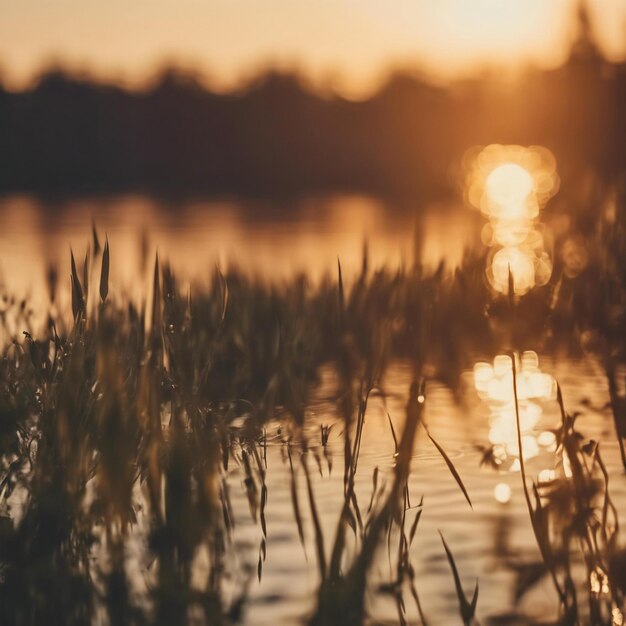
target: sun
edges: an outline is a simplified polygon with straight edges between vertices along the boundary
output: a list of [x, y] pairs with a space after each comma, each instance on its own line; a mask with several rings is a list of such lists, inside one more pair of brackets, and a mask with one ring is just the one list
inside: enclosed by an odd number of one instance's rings
[[535, 188], [533, 177], [527, 169], [516, 163], [505, 163], [494, 168], [487, 177], [485, 185], [485, 190], [491, 206], [491, 213], [500, 219], [512, 220], [529, 217], [528, 213], [531, 209], [528, 202]]

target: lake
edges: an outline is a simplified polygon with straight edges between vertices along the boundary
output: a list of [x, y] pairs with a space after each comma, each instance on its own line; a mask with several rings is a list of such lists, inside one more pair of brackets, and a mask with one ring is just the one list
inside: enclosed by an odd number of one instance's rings
[[[7, 289], [40, 302], [46, 300], [45, 273], [48, 263], [58, 264], [62, 280], [69, 275], [69, 247], [82, 259], [94, 220], [102, 240], [106, 232], [111, 245], [112, 291], [136, 296], [148, 282], [155, 251], [175, 268], [183, 282], [204, 283], [217, 263], [221, 268], [236, 266], [265, 280], [279, 282], [304, 271], [315, 280], [334, 270], [339, 257], [348, 277], [359, 269], [366, 241], [371, 266], [412, 264], [417, 259], [431, 269], [443, 261], [449, 269], [459, 265], [466, 248], [479, 245], [482, 221], [477, 214], [460, 206], [441, 205], [410, 209], [360, 195], [310, 198], [285, 205], [246, 201], [203, 201], [167, 202], [140, 195], [50, 202], [17, 195], [0, 199], [0, 264]], [[470, 596], [477, 578], [480, 582], [477, 615], [482, 623], [525, 623], [506, 619], [514, 607], [515, 566], [540, 560], [522, 492], [519, 467], [498, 471], [480, 466], [482, 453], [477, 446], [487, 444], [493, 435], [493, 412], [476, 390], [472, 372], [466, 372], [458, 395], [436, 380], [427, 384], [425, 421], [459, 471], [473, 502], [471, 510], [439, 454], [422, 429], [415, 446], [409, 492], [414, 505], [424, 496], [424, 512], [411, 551], [416, 568], [415, 579], [430, 624], [460, 624], [452, 575], [437, 531], [441, 530], [455, 555], [466, 594]], [[306, 544], [300, 545], [290, 494], [290, 475], [277, 422], [268, 424], [267, 556], [260, 583], [256, 571], [261, 530], [251, 519], [241, 467], [230, 467], [228, 478], [236, 523], [235, 536], [240, 560], [233, 568], [252, 573], [243, 622], [252, 625], [301, 624], [313, 608], [318, 580], [310, 521], [305, 509]], [[585, 435], [602, 441], [603, 453], [611, 478], [612, 495], [620, 511], [626, 504], [626, 488], [610, 413], [606, 381], [593, 361], [558, 361], [540, 355], [541, 370], [559, 380], [568, 410], [583, 412], [577, 425]], [[357, 495], [362, 507], [370, 498], [374, 467], [388, 477], [393, 464], [394, 442], [381, 398], [373, 397], [367, 414], [357, 480]], [[342, 500], [342, 439], [338, 423], [328, 441], [336, 468], [332, 473], [323, 462], [319, 473], [311, 455], [309, 462], [327, 548], [334, 534]], [[326, 370], [309, 408], [307, 427], [312, 441], [319, 440], [319, 425], [339, 422], [333, 400], [333, 376]], [[386, 406], [397, 431], [401, 431], [410, 373], [408, 366], [396, 361], [385, 375]], [[553, 589], [542, 583], [522, 600], [521, 610], [542, 618], [557, 616]], [[529, 428], [528, 438], [538, 437], [558, 424], [558, 407], [553, 397], [542, 399], [539, 420]], [[391, 598], [377, 594], [368, 608], [376, 622], [397, 624], [397, 609]], [[140, 514], [135, 549], [127, 557], [139, 593], [149, 565], [142, 561]], [[527, 462], [530, 477], [554, 466], [554, 457], [545, 445]], [[374, 582], [389, 580], [389, 565], [384, 548], [371, 575]], [[415, 608], [407, 601], [407, 620], [417, 624]], [[60, 298], [61, 307], [69, 301], [69, 277]], [[302, 474], [298, 475], [301, 502], [307, 498]], [[194, 575], [202, 579], [201, 561]]]
[[141, 285], [137, 277], [145, 278], [147, 264], [151, 270], [156, 251], [162, 260], [169, 260], [182, 280], [203, 282], [210, 275], [217, 263], [223, 270], [234, 265], [246, 272], [266, 279], [282, 280], [302, 271], [317, 279], [327, 272], [335, 272], [338, 257], [347, 276], [360, 268], [365, 241], [372, 266], [410, 264], [417, 256], [427, 267], [435, 267], [443, 260], [453, 269], [461, 262], [464, 248], [477, 242], [482, 220], [476, 213], [459, 205], [444, 204], [419, 207], [400, 205], [365, 196], [323, 196], [283, 202], [226, 200], [220, 201], [164, 201], [140, 195], [48, 201], [27, 196], [0, 197], [0, 275], [12, 292], [39, 297], [45, 284], [45, 270], [50, 262], [58, 265], [66, 298], [69, 292], [69, 252], [71, 246], [77, 259], [82, 259], [91, 237], [92, 220], [101, 236], [108, 235], [111, 248], [111, 271], [117, 287], [133, 295]]

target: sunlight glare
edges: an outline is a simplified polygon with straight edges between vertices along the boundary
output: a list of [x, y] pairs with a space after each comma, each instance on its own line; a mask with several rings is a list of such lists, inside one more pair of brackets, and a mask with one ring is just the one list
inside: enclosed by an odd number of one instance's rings
[[[511, 356], [504, 354], [495, 356], [492, 364], [485, 362], [478, 362], [473, 366], [474, 386], [479, 396], [486, 404], [489, 410], [489, 428], [488, 437], [493, 449], [494, 456], [511, 471], [519, 471], [519, 449], [517, 429], [517, 419], [513, 386], [513, 370]], [[520, 429], [522, 436], [522, 450], [525, 461], [538, 456], [555, 440], [552, 432], [543, 430], [538, 433], [536, 429], [543, 416], [543, 409], [540, 403], [554, 399], [556, 385], [552, 375], [540, 371], [537, 353], [533, 351], [527, 351], [515, 356], [515, 367]]]
[[521, 294], [525, 293], [531, 289], [535, 284], [535, 266], [533, 257], [525, 250], [519, 247], [509, 246], [499, 250], [493, 257], [489, 274], [491, 284], [498, 292], [507, 293], [508, 289], [509, 269], [513, 277], [515, 293]]
[[517, 163], [505, 163], [493, 169], [487, 177], [486, 182], [486, 191], [490, 206], [490, 213], [499, 219], [510, 220], [527, 217], [530, 210], [527, 205], [530, 197], [534, 190], [534, 182], [530, 173]]
[[467, 174], [466, 197], [468, 202], [483, 213], [490, 220], [483, 229], [482, 236], [483, 243], [493, 249], [486, 274], [491, 287], [498, 293], [507, 294], [509, 287], [509, 268], [512, 275], [515, 293], [522, 296], [534, 287], [547, 284], [552, 274], [552, 261], [545, 247], [544, 235], [539, 229], [538, 219], [541, 210], [558, 188], [555, 157], [546, 149], [539, 147], [505, 146], [494, 144], [481, 149], [469, 150], [465, 157]]

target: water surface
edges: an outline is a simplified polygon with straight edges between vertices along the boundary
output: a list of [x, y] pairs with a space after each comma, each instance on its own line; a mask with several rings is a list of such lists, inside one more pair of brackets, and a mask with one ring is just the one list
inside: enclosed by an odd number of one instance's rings
[[142, 285], [147, 265], [152, 266], [153, 256], [157, 250], [162, 260], [169, 260], [183, 280], [205, 281], [217, 263], [223, 270], [234, 265], [248, 273], [279, 281], [302, 271], [314, 279], [335, 270], [338, 257], [348, 276], [361, 266], [365, 241], [372, 266], [396, 267], [418, 260], [431, 268], [443, 260], [452, 268], [460, 264], [465, 247], [477, 241], [481, 220], [475, 212], [457, 205], [412, 206], [365, 196], [343, 195], [313, 197], [290, 201], [196, 200], [165, 201], [141, 195], [100, 198], [76, 198], [53, 202], [26, 196], [0, 197], [0, 267], [4, 279], [11, 291], [39, 297], [45, 284], [45, 269], [50, 262], [58, 265], [67, 296], [69, 281], [69, 248], [81, 259], [91, 236], [91, 223], [95, 222], [101, 238], [108, 234], [111, 250], [112, 288], [120, 287], [132, 295]]
[[[236, 201], [194, 201], [166, 202], [143, 196], [75, 199], [54, 203], [17, 195], [0, 199], [0, 267], [9, 290], [46, 304], [45, 271], [50, 262], [59, 265], [61, 280], [60, 306], [68, 303], [69, 247], [82, 259], [94, 220], [101, 238], [107, 233], [111, 247], [112, 289], [134, 296], [147, 283], [155, 251], [171, 262], [183, 281], [206, 282], [216, 263], [225, 269], [235, 263], [244, 271], [276, 282], [303, 271], [314, 279], [334, 270], [338, 256], [348, 276], [359, 269], [367, 240], [371, 266], [398, 266], [416, 261], [433, 268], [443, 260], [450, 269], [459, 265], [465, 248], [479, 243], [481, 220], [476, 214], [459, 206], [400, 207], [377, 199], [359, 196], [337, 196], [305, 199], [282, 205]], [[470, 596], [476, 579], [480, 580], [478, 615], [482, 624], [512, 611], [514, 575], [510, 559], [501, 558], [505, 541], [521, 563], [540, 559], [522, 493], [519, 472], [497, 473], [480, 465], [481, 453], [476, 445], [489, 442], [489, 409], [478, 397], [468, 372], [458, 403], [450, 389], [434, 381], [427, 386], [426, 423], [454, 462], [468, 488], [474, 507], [470, 508], [425, 432], [419, 432], [409, 485], [413, 504], [424, 496], [424, 512], [411, 553], [425, 613], [433, 624], [460, 624], [452, 576], [437, 532], [441, 529], [455, 555], [466, 591]], [[305, 550], [300, 546], [289, 489], [290, 473], [278, 438], [268, 449], [267, 557], [260, 582], [255, 578], [261, 530], [251, 519], [240, 469], [230, 468], [229, 482], [234, 506], [239, 562], [232, 565], [236, 571], [250, 571], [249, 601], [243, 620], [249, 625], [300, 624], [313, 608], [318, 576], [308, 509], [303, 506], [307, 539]], [[559, 379], [569, 411], [582, 411], [578, 426], [585, 435], [601, 441], [618, 510], [626, 510], [626, 488], [611, 419], [606, 409], [607, 393], [605, 380], [591, 362], [560, 362], [542, 358], [542, 369]], [[327, 371], [309, 409], [307, 428], [312, 442], [319, 441], [319, 425], [337, 423], [328, 442], [336, 467], [331, 474], [323, 463], [320, 475], [311, 452], [309, 462], [327, 548], [331, 545], [342, 501], [342, 440], [334, 404], [332, 375]], [[373, 397], [367, 414], [357, 485], [358, 501], [365, 507], [370, 497], [374, 467], [389, 477], [393, 462], [394, 444], [381, 398]], [[410, 373], [406, 365], [396, 362], [385, 377], [386, 404], [397, 430], [401, 431]], [[555, 616], [556, 606], [552, 587], [541, 585], [522, 600], [521, 610], [542, 618]], [[369, 609], [376, 621], [397, 623], [396, 607], [390, 598], [373, 594]], [[558, 425], [558, 409], [555, 402], [546, 402], [537, 432]], [[384, 548], [372, 573], [373, 584], [390, 580], [390, 571]], [[128, 556], [138, 586], [145, 573], [139, 542], [136, 553]], [[500, 505], [493, 491], [501, 483], [511, 486], [511, 501]], [[543, 455], [529, 461], [529, 473], [534, 476], [552, 460]], [[407, 618], [415, 624], [418, 619], [413, 605], [407, 599]], [[302, 472], [298, 473], [301, 503], [307, 500]], [[278, 431], [278, 422], [268, 426], [270, 440]]]

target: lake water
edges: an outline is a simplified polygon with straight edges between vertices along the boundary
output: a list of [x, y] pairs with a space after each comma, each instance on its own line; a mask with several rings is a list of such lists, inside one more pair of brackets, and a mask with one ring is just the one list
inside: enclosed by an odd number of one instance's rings
[[[315, 278], [334, 270], [338, 256], [348, 274], [360, 266], [364, 240], [368, 241], [371, 265], [412, 263], [416, 257], [431, 267], [444, 260], [450, 268], [460, 263], [464, 248], [479, 243], [481, 218], [463, 207], [431, 206], [420, 211], [401, 208], [371, 198], [351, 196], [315, 198], [290, 204], [287, 218], [283, 207], [237, 201], [167, 203], [140, 196], [75, 200], [52, 204], [24, 196], [0, 199], [0, 265], [9, 290], [45, 300], [45, 269], [48, 263], [59, 263], [61, 277], [69, 275], [69, 247], [82, 256], [91, 235], [92, 218], [102, 238], [106, 231], [111, 245], [112, 288], [132, 293], [147, 280], [154, 250], [170, 261], [184, 280], [204, 281], [216, 262], [225, 268], [235, 260], [243, 270], [275, 281], [304, 270]], [[434, 437], [442, 444], [463, 478], [475, 508], [471, 510], [435, 448], [421, 430], [416, 444], [410, 482], [411, 499], [414, 504], [424, 495], [424, 511], [411, 552], [416, 569], [416, 582], [429, 624], [461, 624], [452, 577], [437, 530], [442, 530], [456, 558], [466, 592], [470, 597], [477, 578], [481, 582], [477, 614], [483, 625], [514, 610], [514, 573], [498, 554], [505, 538], [518, 561], [537, 561], [539, 557], [522, 492], [519, 471], [499, 472], [480, 466], [481, 453], [475, 444], [487, 444], [490, 435], [489, 408], [478, 397], [469, 372], [457, 403], [450, 389], [434, 381], [427, 386], [425, 419]], [[289, 467], [277, 442], [268, 449], [267, 557], [260, 583], [255, 579], [261, 530], [251, 519], [241, 471], [231, 467], [229, 480], [235, 516], [240, 567], [248, 566], [253, 573], [244, 623], [252, 625], [301, 624], [313, 607], [318, 580], [310, 521], [305, 505], [306, 558], [298, 537], [289, 488]], [[625, 511], [626, 488], [610, 414], [606, 411], [607, 385], [592, 362], [558, 362], [541, 357], [541, 369], [560, 380], [568, 410], [583, 412], [577, 426], [586, 436], [601, 440], [617, 510]], [[394, 445], [381, 401], [373, 397], [367, 416], [356, 488], [361, 506], [369, 501], [374, 467], [388, 476], [392, 468]], [[325, 466], [320, 477], [312, 457], [308, 460], [328, 549], [336, 527], [343, 491], [340, 425], [331, 432], [329, 447], [337, 468], [330, 476]], [[396, 362], [386, 374], [387, 404], [397, 431], [401, 430], [410, 374], [407, 366]], [[338, 422], [332, 401], [332, 377], [326, 376], [310, 408], [309, 427], [312, 441], [319, 441], [319, 425]], [[520, 609], [534, 616], [555, 617], [556, 608], [553, 588], [542, 584], [525, 598]], [[375, 621], [397, 624], [396, 606], [389, 599], [373, 594], [369, 609]], [[538, 433], [558, 424], [558, 408], [554, 400], [542, 403], [543, 416], [532, 432]], [[389, 567], [384, 549], [372, 573], [372, 580], [389, 580]], [[529, 474], [534, 475], [555, 461], [546, 452], [529, 461]], [[510, 501], [501, 505], [493, 493], [499, 483], [511, 487]], [[408, 623], [418, 623], [415, 609], [407, 598]], [[307, 501], [302, 472], [299, 477], [301, 503]], [[279, 424], [269, 424], [268, 437], [276, 433]]]
[[[478, 578], [480, 586], [477, 615], [481, 624], [495, 623], [495, 619], [519, 611], [540, 619], [556, 618], [557, 607], [551, 583], [539, 584], [516, 608], [513, 592], [515, 573], [499, 553], [504, 542], [510, 551], [508, 562], [527, 563], [540, 560], [523, 495], [519, 471], [498, 472], [480, 465], [481, 453], [474, 444], [486, 444], [489, 436], [488, 409], [473, 389], [472, 377], [468, 372], [462, 394], [463, 404], [455, 403], [451, 391], [437, 382], [427, 386], [425, 420], [433, 436], [445, 449], [461, 475], [474, 506], [470, 508], [438, 452], [422, 430], [417, 439], [410, 480], [411, 501], [415, 506], [424, 495], [424, 510], [411, 551], [416, 571], [416, 583], [429, 624], [461, 625], [452, 577], [438, 533], [441, 529], [454, 554], [468, 598]], [[268, 452], [267, 556], [261, 584], [252, 583], [247, 624], [299, 624], [313, 606], [318, 577], [311, 526], [307, 524], [307, 564], [297, 535], [289, 489], [289, 470], [276, 445]], [[577, 425], [586, 436], [602, 441], [603, 452], [611, 477], [611, 491], [619, 512], [626, 511], [626, 486], [610, 414], [604, 409], [608, 396], [605, 381], [589, 362], [559, 363], [543, 358], [542, 369], [554, 375], [561, 384], [568, 410], [582, 412]], [[389, 476], [393, 461], [394, 444], [381, 400], [371, 400], [363, 437], [357, 492], [362, 507], [370, 500], [374, 467]], [[320, 476], [312, 457], [308, 459], [328, 550], [339, 517], [342, 489], [342, 443], [339, 424], [329, 440], [338, 471]], [[397, 432], [402, 429], [406, 393], [410, 380], [409, 368], [397, 363], [388, 373], [386, 380], [387, 404]], [[249, 542], [248, 557], [255, 568], [261, 532], [250, 520], [242, 477], [235, 472], [232, 496], [243, 527], [238, 530]], [[376, 623], [397, 623], [397, 608], [389, 597], [372, 594], [369, 608]], [[338, 422], [331, 404], [323, 400], [324, 392], [311, 408], [315, 416], [310, 425], [311, 442], [319, 441], [319, 423]], [[559, 425], [557, 402], [543, 402], [544, 413], [534, 433]], [[541, 470], [554, 465], [554, 456], [546, 452], [528, 461], [527, 473], [535, 479]], [[382, 548], [371, 578], [383, 582], [391, 579], [386, 549]], [[497, 484], [511, 487], [511, 499], [503, 505], [493, 497]], [[409, 595], [406, 600], [408, 622], [420, 624], [415, 607]], [[306, 512], [304, 478], [300, 471], [301, 505]], [[496, 623], [527, 625], [523, 619]], [[410, 511], [408, 525], [414, 520]]]
[[69, 250], [73, 249], [77, 259], [81, 259], [91, 238], [91, 223], [95, 222], [102, 240], [107, 233], [110, 243], [113, 287], [135, 294], [146, 276], [146, 252], [151, 269], [156, 250], [162, 260], [169, 260], [182, 279], [201, 282], [211, 275], [216, 262], [223, 269], [235, 264], [244, 271], [266, 278], [281, 280], [302, 271], [315, 278], [327, 272], [336, 272], [337, 257], [348, 275], [360, 267], [365, 240], [372, 265], [395, 266], [412, 263], [417, 256], [426, 266], [434, 267], [443, 259], [451, 268], [459, 264], [465, 247], [478, 240], [482, 220], [474, 211], [455, 205], [444, 204], [425, 207], [400, 205], [365, 196], [328, 196], [277, 202], [245, 201], [163, 201], [144, 196], [125, 196], [48, 201], [26, 196], [0, 197], [0, 275], [12, 292], [39, 297], [45, 284], [45, 270], [49, 263], [58, 264], [66, 297], [69, 293]]

